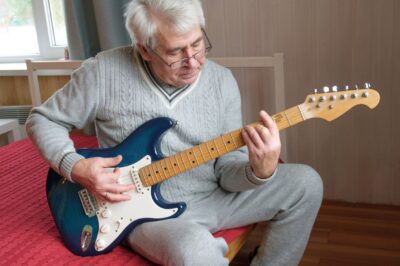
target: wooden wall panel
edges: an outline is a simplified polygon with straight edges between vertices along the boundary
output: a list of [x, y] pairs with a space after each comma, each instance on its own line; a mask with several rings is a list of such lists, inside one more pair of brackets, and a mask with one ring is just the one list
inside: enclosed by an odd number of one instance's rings
[[29, 104], [30, 100], [28, 87], [27, 78], [23, 77], [16, 76], [18, 77], [0, 77], [0, 106], [15, 105], [22, 105]]
[[[28, 78], [25, 76], [7, 77], [3, 76], [0, 79], [0, 106], [17, 105], [30, 105], [31, 101], [29, 91]], [[69, 80], [69, 76], [40, 76], [39, 79], [41, 91], [42, 101], [44, 101], [60, 88]]]
[[[303, 124], [287, 130], [289, 161], [309, 164], [318, 170], [323, 178], [325, 186], [325, 198], [358, 202], [400, 204], [400, 181], [398, 175], [400, 168], [400, 157], [399, 144], [400, 127], [397, 123], [396, 108], [399, 104], [400, 64], [400, 1], [392, 0], [230, 0], [203, 0], [207, 19], [207, 30], [214, 45], [211, 56], [269, 56], [276, 52], [283, 52], [285, 60], [285, 101], [287, 107], [298, 104], [315, 89], [324, 86], [371, 83], [381, 92], [381, 104], [373, 111], [363, 107], [356, 107], [345, 115], [329, 124], [323, 121], [307, 121]], [[242, 90], [245, 111], [254, 116], [262, 104], [273, 104], [267, 99], [258, 99], [258, 97], [271, 97], [271, 91], [262, 96], [262, 92], [271, 89], [253, 80], [261, 77], [256, 74], [235, 73]], [[262, 74], [263, 79], [272, 78]], [[257, 98], [257, 104], [251, 104]]]

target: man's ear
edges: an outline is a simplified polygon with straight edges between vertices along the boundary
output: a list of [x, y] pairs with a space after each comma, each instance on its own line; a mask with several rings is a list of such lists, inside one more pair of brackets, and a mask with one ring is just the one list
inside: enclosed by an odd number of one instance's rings
[[151, 57], [147, 48], [142, 45], [143, 44], [137, 43], [136, 46], [142, 58], [146, 61], [151, 61], [152, 58]]

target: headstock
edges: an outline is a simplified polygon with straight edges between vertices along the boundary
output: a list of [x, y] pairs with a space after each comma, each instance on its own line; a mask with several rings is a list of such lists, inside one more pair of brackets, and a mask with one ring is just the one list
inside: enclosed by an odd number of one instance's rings
[[365, 105], [372, 109], [378, 105], [380, 98], [379, 93], [375, 90], [370, 88], [370, 86], [367, 82], [364, 89], [358, 89], [358, 87], [351, 89], [346, 85], [346, 90], [338, 91], [337, 86], [333, 86], [331, 91], [328, 87], [324, 87], [324, 92], [308, 95], [305, 101], [301, 106], [302, 113], [305, 119], [313, 118], [316, 117], [331, 121], [337, 118], [356, 105]]

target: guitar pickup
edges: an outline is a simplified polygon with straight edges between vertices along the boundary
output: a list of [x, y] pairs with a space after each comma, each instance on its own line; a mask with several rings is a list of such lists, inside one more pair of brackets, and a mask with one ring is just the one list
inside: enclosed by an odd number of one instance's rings
[[78, 194], [83, 207], [85, 214], [89, 217], [94, 217], [99, 208], [99, 206], [96, 197], [91, 194], [87, 189], [83, 189], [78, 192]]

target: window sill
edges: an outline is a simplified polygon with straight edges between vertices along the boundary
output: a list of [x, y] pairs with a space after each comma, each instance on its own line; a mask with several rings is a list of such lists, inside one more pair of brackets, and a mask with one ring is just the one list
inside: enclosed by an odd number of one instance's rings
[[[0, 63], [0, 76], [28, 76], [27, 68], [25, 63]], [[72, 70], [66, 69], [47, 69], [45, 70], [39, 70], [41, 76], [67, 76], [71, 75]]]
[[25, 63], [0, 63], [0, 76], [27, 76], [27, 72], [26, 65]]

